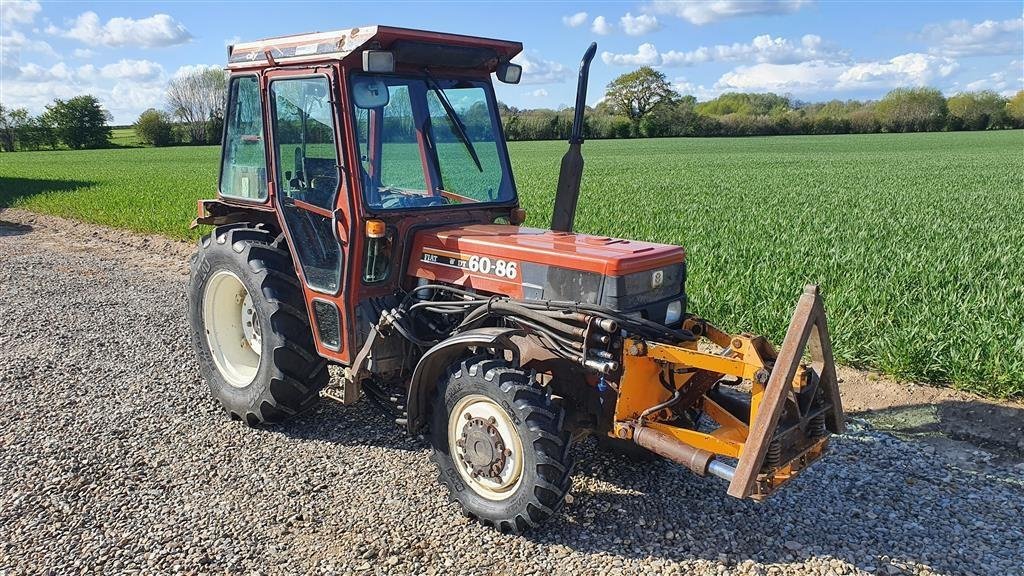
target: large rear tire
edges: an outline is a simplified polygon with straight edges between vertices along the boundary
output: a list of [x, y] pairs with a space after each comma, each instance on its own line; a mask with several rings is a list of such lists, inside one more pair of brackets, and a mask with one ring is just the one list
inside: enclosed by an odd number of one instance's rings
[[556, 513], [562, 505], [571, 485], [572, 459], [570, 452], [570, 436], [564, 427], [564, 410], [553, 401], [549, 391], [536, 384], [532, 374], [512, 367], [508, 362], [487, 356], [473, 356], [450, 369], [447, 376], [438, 386], [431, 427], [432, 457], [440, 472], [440, 481], [448, 488], [451, 499], [459, 504], [467, 515], [504, 532], [521, 532], [537, 525]]
[[201, 240], [198, 252], [191, 261], [191, 273], [188, 291], [188, 310], [193, 342], [201, 372], [211, 391], [232, 418], [243, 420], [251, 425], [280, 421], [315, 406], [319, 398], [319, 391], [328, 381], [327, 362], [317, 354], [300, 285], [296, 277], [289, 253], [276, 245], [274, 235], [262, 228], [243, 223], [220, 226]]

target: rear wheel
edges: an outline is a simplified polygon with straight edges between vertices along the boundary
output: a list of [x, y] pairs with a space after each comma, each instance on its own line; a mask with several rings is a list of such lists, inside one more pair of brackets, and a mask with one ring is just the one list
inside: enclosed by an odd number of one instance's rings
[[564, 428], [564, 410], [552, 400], [548, 391], [536, 384], [531, 374], [515, 368], [505, 361], [485, 356], [467, 358], [452, 369], [438, 387], [431, 429], [433, 451], [432, 457], [440, 472], [440, 480], [449, 490], [451, 499], [460, 504], [466, 514], [502, 531], [519, 532], [537, 525], [557, 512], [570, 488], [572, 465], [568, 432]]
[[251, 425], [278, 421], [314, 406], [328, 378], [326, 361], [317, 354], [301, 290], [288, 252], [274, 245], [275, 237], [268, 231], [245, 223], [218, 227], [201, 241], [198, 253], [192, 260], [188, 297], [189, 320], [201, 373], [215, 396], [233, 418], [244, 420]]

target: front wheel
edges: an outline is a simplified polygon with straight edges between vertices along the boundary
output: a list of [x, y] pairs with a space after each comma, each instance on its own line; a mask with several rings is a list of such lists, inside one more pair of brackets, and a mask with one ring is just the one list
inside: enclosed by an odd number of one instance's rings
[[431, 429], [432, 457], [440, 472], [440, 481], [448, 487], [451, 499], [459, 503], [466, 514], [503, 531], [520, 532], [537, 525], [557, 512], [570, 488], [572, 463], [570, 452], [569, 434], [564, 428], [564, 410], [552, 400], [549, 393], [534, 381], [532, 374], [512, 367], [508, 362], [487, 356], [476, 356], [464, 360], [450, 370], [447, 377], [438, 386]]

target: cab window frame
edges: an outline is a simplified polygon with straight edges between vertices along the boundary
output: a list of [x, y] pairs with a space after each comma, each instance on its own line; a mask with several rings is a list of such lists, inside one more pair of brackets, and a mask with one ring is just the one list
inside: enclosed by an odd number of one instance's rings
[[[479, 202], [387, 209], [373, 206], [367, 201], [362, 177], [350, 177], [350, 195], [358, 196], [358, 202], [364, 213], [374, 215], [387, 215], [414, 214], [453, 210], [475, 210], [514, 207], [520, 205], [519, 191], [516, 183], [494, 86], [490, 79], [490, 75], [484, 76], [449, 70], [430, 71], [437, 80], [462, 80], [478, 83], [483, 90], [489, 107], [494, 112], [491, 116], [492, 128], [495, 137], [499, 160], [504, 166], [504, 173], [513, 196], [509, 199], [489, 202]], [[401, 69], [392, 73], [368, 73], [358, 68], [349, 68], [344, 76], [343, 92], [345, 112], [351, 116], [351, 126], [347, 128], [348, 136], [353, 144], [353, 153], [357, 162], [361, 165], [357, 119], [354, 114], [356, 107], [351, 94], [351, 87], [355, 76], [376, 76], [392, 78], [410, 78], [422, 74], [422, 71]], [[429, 154], [420, 144], [419, 146], [420, 155]], [[434, 168], [440, 169], [439, 162]]]
[[[222, 130], [220, 160], [218, 167], [217, 193], [221, 198], [234, 202], [255, 205], [268, 205], [273, 195], [272, 184], [275, 180], [270, 172], [270, 157], [269, 153], [270, 135], [268, 128], [266, 111], [267, 99], [264, 92], [263, 75], [257, 72], [231, 73], [227, 80], [227, 88], [225, 96], [225, 117]], [[266, 180], [263, 184], [267, 190], [261, 199], [223, 193], [223, 184], [224, 168], [228, 153], [228, 131], [230, 123], [230, 116], [237, 102], [233, 104], [231, 98], [233, 86], [235, 82], [246, 78], [255, 79], [257, 88], [262, 132], [263, 162]]]
[[345, 189], [351, 186], [350, 180], [347, 176], [345, 150], [343, 143], [345, 117], [339, 109], [336, 93], [338, 87], [331, 75], [325, 72], [311, 72], [304, 74], [273, 76], [268, 79], [266, 89], [267, 98], [265, 104], [269, 113], [269, 123], [264, 127], [267, 134], [267, 145], [273, 153], [272, 179], [274, 195], [283, 198], [291, 198], [285, 193], [284, 186], [289, 183], [280, 181], [284, 173], [278, 174], [280, 164], [278, 139], [275, 129], [278, 120], [273, 91], [273, 83], [316, 78], [325, 80], [328, 88], [327, 100], [331, 105], [335, 158], [336, 185], [331, 208], [324, 208], [319, 205], [302, 201], [305, 204], [311, 205], [322, 211], [334, 213]]

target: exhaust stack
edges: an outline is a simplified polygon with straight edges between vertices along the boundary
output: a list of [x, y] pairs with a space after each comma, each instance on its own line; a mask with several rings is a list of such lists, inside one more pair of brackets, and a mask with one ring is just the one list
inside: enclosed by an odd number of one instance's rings
[[580, 65], [572, 131], [569, 141], [569, 149], [562, 158], [552, 217], [551, 230], [563, 232], [572, 232], [579, 194], [584, 161], [581, 152], [581, 146], [583, 142], [583, 120], [590, 64], [597, 50], [597, 45], [595, 41], [589, 46], [582, 59]]

